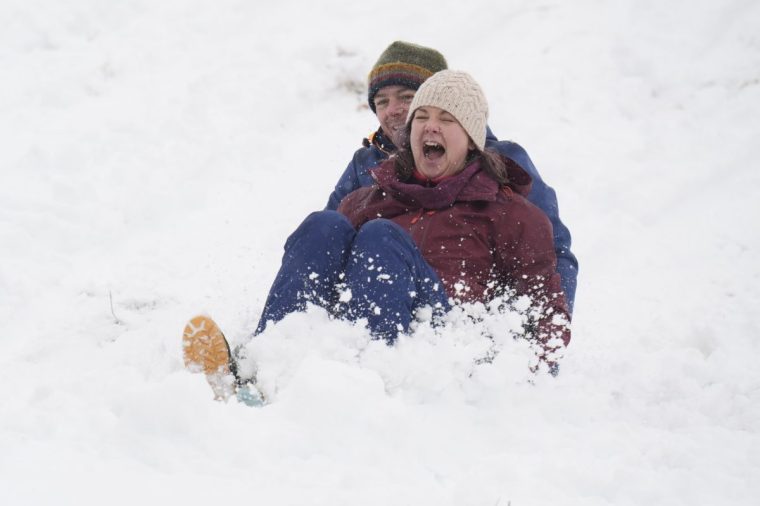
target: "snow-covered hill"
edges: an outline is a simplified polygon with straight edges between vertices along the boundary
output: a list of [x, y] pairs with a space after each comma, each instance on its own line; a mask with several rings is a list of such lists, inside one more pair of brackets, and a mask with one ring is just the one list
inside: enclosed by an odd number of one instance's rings
[[[760, 169], [760, 4], [749, 0], [535, 2], [531, 1], [307, 2], [181, 1], [3, 0], [0, 10], [0, 431], [0, 504], [98, 504], [437, 505], [752, 505], [760, 498], [760, 334], [756, 315], [760, 302]], [[179, 337], [186, 319], [201, 311], [212, 315], [236, 344], [254, 328], [288, 234], [309, 211], [320, 208], [360, 140], [377, 125], [365, 102], [365, 75], [381, 51], [396, 38], [440, 48], [453, 68], [467, 70], [482, 83], [491, 106], [490, 124], [497, 136], [522, 143], [559, 198], [562, 219], [570, 226], [581, 265], [573, 339], [558, 378], [529, 376], [520, 343], [507, 345], [492, 364], [475, 364], [491, 344], [475, 329], [460, 325], [436, 336], [421, 332], [390, 348], [369, 340], [365, 332], [315, 311], [287, 318], [257, 342], [262, 378], [273, 402], [262, 409], [214, 402], [203, 378], [183, 370]]]

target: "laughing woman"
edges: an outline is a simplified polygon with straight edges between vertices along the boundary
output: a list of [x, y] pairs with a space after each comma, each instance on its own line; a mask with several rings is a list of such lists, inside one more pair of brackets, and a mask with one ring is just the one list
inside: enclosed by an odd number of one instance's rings
[[[445, 69], [428, 79], [418, 90], [408, 111], [406, 141], [397, 155], [372, 170], [376, 185], [356, 190], [343, 200], [338, 210], [312, 213], [287, 240], [282, 264], [267, 299], [256, 333], [310, 303], [322, 306], [338, 318], [365, 319], [372, 334], [393, 344], [399, 333], [406, 333], [417, 310], [430, 305], [440, 316], [454, 304], [489, 301], [500, 295], [528, 296], [532, 302], [530, 337], [543, 344], [544, 359], [551, 362], [553, 351], [569, 344], [568, 311], [558, 276], [550, 222], [543, 213], [526, 200], [531, 181], [526, 172], [510, 160], [484, 149], [488, 108], [482, 90], [469, 74]], [[202, 368], [208, 375], [236, 373], [235, 362], [221, 333], [209, 318], [200, 317], [189, 322], [183, 338], [186, 364], [192, 368]]]

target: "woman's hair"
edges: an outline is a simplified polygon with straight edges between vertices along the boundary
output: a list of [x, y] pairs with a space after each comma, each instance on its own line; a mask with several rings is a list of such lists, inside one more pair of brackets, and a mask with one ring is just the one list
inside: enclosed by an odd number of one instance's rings
[[[501, 155], [494, 150], [487, 148], [482, 151], [475, 148], [468, 152], [464, 166], [465, 167], [478, 158], [480, 159], [482, 169], [501, 185], [507, 185], [508, 179], [506, 164]], [[403, 135], [403, 140], [396, 154], [393, 156], [394, 166], [400, 181], [408, 181], [412, 176], [415, 166], [410, 143], [411, 129], [411, 120], [406, 126]]]

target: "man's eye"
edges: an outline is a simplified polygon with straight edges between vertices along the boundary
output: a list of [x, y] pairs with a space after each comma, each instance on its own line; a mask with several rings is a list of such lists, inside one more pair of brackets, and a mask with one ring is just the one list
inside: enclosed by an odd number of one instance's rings
[[405, 95], [407, 96], [402, 96], [401, 99], [402, 101], [407, 103], [411, 103], [414, 97], [414, 95]]
[[383, 107], [387, 106], [388, 102], [388, 100], [386, 99], [382, 99], [378, 101], [376, 99], [375, 104], [375, 106], [378, 107]]

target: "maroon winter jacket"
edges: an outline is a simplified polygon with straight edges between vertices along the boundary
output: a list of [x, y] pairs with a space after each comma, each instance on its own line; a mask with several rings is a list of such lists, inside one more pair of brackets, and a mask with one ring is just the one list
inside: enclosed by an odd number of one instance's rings
[[521, 167], [506, 158], [509, 182], [504, 188], [480, 168], [479, 160], [474, 161], [461, 172], [431, 187], [415, 181], [400, 182], [391, 159], [371, 171], [377, 184], [355, 190], [341, 202], [338, 211], [345, 215], [357, 229], [370, 220], [377, 218], [390, 219], [408, 231], [425, 259], [438, 273], [450, 297], [463, 302], [488, 301], [505, 289], [513, 289], [517, 295], [529, 295], [540, 312], [537, 336], [543, 343], [557, 336], [567, 345], [570, 339], [568, 326], [553, 321], [553, 316], [560, 315], [569, 322], [568, 311], [556, 269], [556, 261], [551, 224], [545, 214], [526, 199], [531, 183], [530, 177]]

